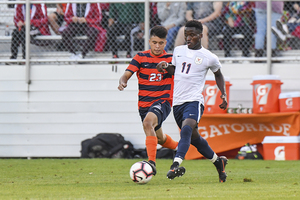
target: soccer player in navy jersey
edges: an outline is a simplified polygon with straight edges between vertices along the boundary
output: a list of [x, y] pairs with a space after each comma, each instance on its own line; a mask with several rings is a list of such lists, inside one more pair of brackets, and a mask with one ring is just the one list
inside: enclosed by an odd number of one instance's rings
[[163, 122], [170, 113], [172, 104], [173, 84], [173, 76], [166, 72], [158, 72], [156, 67], [159, 62], [164, 61], [171, 63], [172, 55], [168, 54], [164, 50], [166, 43], [167, 29], [162, 26], [156, 26], [151, 29], [149, 42], [150, 46], [150, 50], [139, 52], [134, 56], [126, 70], [119, 80], [119, 84], [118, 89], [121, 91], [127, 87], [127, 82], [136, 71], [137, 79], [138, 77], [139, 93], [138, 92], [139, 99], [138, 104], [140, 116], [143, 124], [143, 128], [146, 135], [146, 139], [145, 143], [148, 156], [148, 163], [152, 166], [155, 176], [156, 172], [156, 168], [155, 159], [156, 161], [157, 144], [159, 144], [166, 148], [175, 149], [179, 143], [175, 141], [168, 135], [163, 133], [161, 126]]
[[205, 139], [201, 137], [198, 131], [198, 124], [203, 113], [204, 109], [204, 102], [202, 92], [205, 82], [205, 78], [209, 68], [214, 74], [217, 85], [221, 92], [222, 103], [218, 106], [222, 109], [226, 109], [227, 105], [227, 101], [225, 85], [223, 74], [221, 72], [221, 65], [217, 56], [201, 46], [201, 41], [203, 28], [201, 22], [195, 20], [191, 20], [186, 23], [184, 32], [187, 45], [179, 46], [175, 48], [173, 53], [172, 64], [167, 61], [163, 61], [157, 65], [157, 70], [160, 72], [167, 72], [174, 76], [173, 110], [174, 115], [177, 125], [181, 130], [180, 134], [181, 138], [179, 142], [177, 151], [173, 162], [167, 175], [167, 178], [172, 179], [181, 176], [185, 173], [185, 168], [180, 166], [191, 144], [197, 148], [198, 152], [211, 161], [215, 166], [219, 174], [219, 182], [225, 182], [227, 175], [225, 171], [225, 167], [227, 163], [227, 158], [223, 156], [219, 157], [211, 148]]

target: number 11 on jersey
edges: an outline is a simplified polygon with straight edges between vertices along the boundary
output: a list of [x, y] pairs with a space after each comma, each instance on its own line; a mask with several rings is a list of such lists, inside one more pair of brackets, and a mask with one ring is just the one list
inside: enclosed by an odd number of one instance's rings
[[[191, 63], [187, 64], [186, 63], [185, 61], [183, 64], [182, 62], [182, 68], [181, 72], [184, 73], [184, 70], [186, 74], [188, 74], [191, 66]], [[186, 72], [185, 69], [185, 67], [186, 68]], [[186, 67], [187, 66], [187, 69]]]

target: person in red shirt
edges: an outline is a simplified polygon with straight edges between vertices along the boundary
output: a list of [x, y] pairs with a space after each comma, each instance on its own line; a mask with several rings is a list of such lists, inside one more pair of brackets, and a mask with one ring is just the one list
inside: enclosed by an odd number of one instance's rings
[[[11, 51], [11, 55], [10, 59], [15, 59], [17, 58], [18, 50], [19, 45], [22, 44], [22, 56], [24, 60], [25, 58], [25, 20], [26, 6], [23, 4], [16, 4], [15, 6], [15, 10], [14, 23], [16, 27], [16, 29], [12, 32]], [[50, 35], [50, 31], [48, 26], [47, 7], [45, 4], [32, 4], [30, 7], [31, 16], [30, 23], [33, 30], [31, 30], [30, 35], [34, 34], [35, 35], [39, 34], [44, 35]], [[34, 39], [35, 38], [31, 38], [31, 43], [35, 44]], [[9, 63], [5, 63], [8, 64], [17, 64], [15, 63], [11, 62]]]
[[[101, 22], [102, 18], [101, 7], [99, 3], [68, 3], [66, 8], [65, 15], [65, 20], [68, 26], [63, 30], [62, 35], [62, 40], [63, 44], [71, 53], [71, 59], [80, 59], [85, 58], [86, 54], [88, 53], [90, 49], [94, 49], [96, 51], [102, 51], [105, 43], [106, 37], [106, 30], [101, 27]], [[83, 46], [82, 52], [76, 55], [76, 48], [74, 42], [73, 37], [78, 35], [85, 35], [89, 38], [85, 42]]]
[[163, 147], [173, 149], [177, 147], [178, 143], [172, 139], [169, 135], [163, 133], [161, 126], [163, 122], [167, 117], [171, 111], [173, 92], [173, 75], [171, 75], [166, 72], [158, 72], [156, 69], [156, 65], [162, 61], [166, 61], [171, 64], [172, 58], [172, 54], [167, 54], [164, 50], [166, 43], [167, 29], [162, 26], [156, 26], [151, 29], [149, 42], [150, 44], [150, 49], [142, 52], [138, 52], [133, 58], [122, 76], [120, 77], [118, 89], [121, 91], [127, 87], [127, 82], [136, 71], [137, 79], [138, 77], [139, 91], [138, 95], [139, 103], [138, 101], [139, 113], [143, 124], [143, 128], [146, 136], [146, 148], [148, 156], [148, 163], [152, 166], [154, 176], [156, 173], [156, 166], [155, 162], [156, 158], [156, 151], [157, 144], [161, 144]]

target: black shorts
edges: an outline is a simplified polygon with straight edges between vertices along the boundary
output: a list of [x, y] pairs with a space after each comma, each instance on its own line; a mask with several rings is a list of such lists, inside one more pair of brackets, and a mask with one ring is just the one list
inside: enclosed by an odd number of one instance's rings
[[62, 25], [64, 21], [64, 15], [61, 15], [56, 12], [54, 12], [56, 15], [58, 20], [57, 23], [59, 26], [63, 26]]
[[169, 102], [165, 100], [159, 100], [155, 102], [151, 105], [151, 107], [144, 108], [140, 108], [139, 111], [140, 116], [142, 121], [143, 121], [146, 116], [148, 112], [152, 112], [153, 113], [157, 116], [158, 120], [158, 124], [155, 128], [155, 131], [162, 127], [161, 126], [163, 122], [168, 116], [171, 110], [171, 106]]

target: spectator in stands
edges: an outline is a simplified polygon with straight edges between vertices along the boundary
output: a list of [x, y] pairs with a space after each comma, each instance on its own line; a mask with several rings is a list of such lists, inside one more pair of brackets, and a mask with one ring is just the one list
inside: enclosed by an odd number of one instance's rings
[[55, 34], [60, 35], [61, 33], [61, 31], [59, 29], [62, 25], [64, 21], [64, 15], [66, 7], [67, 4], [56, 4], [57, 8], [56, 11], [48, 15], [48, 18], [49, 24], [52, 29], [55, 33]]
[[107, 29], [108, 27], [109, 12], [109, 8], [110, 4], [108, 3], [100, 3], [101, 10], [102, 14], [102, 18], [101, 23], [102, 28]]
[[157, 13], [157, 4], [156, 2], [152, 2], [151, 4], [150, 2], [150, 27], [153, 27], [157, 25], [160, 25], [160, 20]]
[[[23, 4], [16, 4], [15, 7], [15, 12], [14, 21], [16, 28], [17, 29], [14, 29], [12, 33], [11, 50], [11, 55], [10, 59], [16, 59], [17, 57], [18, 52], [18, 48], [21, 43], [22, 47], [22, 56], [24, 60], [25, 58], [25, 51], [26, 53], [25, 46], [25, 20], [26, 6]], [[32, 4], [30, 7], [31, 18], [30, 19], [31, 29], [30, 34], [31, 36], [38, 35], [50, 35], [50, 31], [48, 26], [47, 7], [45, 4]], [[31, 43], [35, 44], [34, 38], [32, 36], [31, 39]], [[15, 63], [7, 62], [6, 64], [17, 64]]]
[[[63, 30], [62, 34], [62, 38], [63, 44], [72, 54], [70, 59], [81, 59], [85, 58], [90, 49], [95, 49], [95, 51], [102, 51], [105, 43], [105, 38], [106, 30], [101, 27], [101, 21], [102, 17], [101, 12], [101, 8], [99, 3], [68, 3], [66, 9], [65, 16], [65, 20], [67, 23], [67, 27]], [[83, 45], [82, 52], [76, 55], [76, 49], [73, 37], [77, 36], [79, 35], [86, 35], [88, 38]]]
[[[60, 35], [64, 28], [62, 26], [64, 22], [64, 16], [67, 4], [56, 4], [57, 9], [56, 10], [56, 11], [48, 15], [48, 21], [50, 26], [54, 32], [55, 34]], [[59, 41], [56, 45], [56, 50], [61, 51], [59, 50], [64, 50], [65, 48], [62, 43], [62, 41]]]
[[158, 12], [158, 16], [161, 21], [161, 25], [165, 27], [168, 31], [167, 39], [167, 43], [164, 50], [166, 51], [170, 50], [173, 46], [178, 31], [185, 21], [186, 3], [184, 2], [172, 2], [174, 3], [169, 2], [165, 3], [160, 2], [157, 4]]
[[[262, 57], [264, 54], [264, 47], [266, 34], [267, 26], [267, 2], [255, 2], [255, 6], [256, 6], [255, 10], [256, 22], [257, 30], [255, 38], [255, 57]], [[271, 25], [271, 26], [275, 26], [276, 22], [277, 19], [281, 18], [281, 17], [283, 10], [283, 2], [281, 1], [272, 1]], [[276, 36], [273, 34], [271, 35], [272, 57], [273, 57], [277, 56], [276, 45], [277, 40]], [[255, 61], [258, 62], [260, 61]]]
[[140, 23], [130, 31], [130, 56], [127, 53], [127, 58], [128, 58], [132, 55], [131, 54], [134, 50], [139, 51], [143, 50], [144, 48], [144, 32], [145, 26], [144, 28], [144, 23]]
[[250, 57], [250, 50], [249, 50], [252, 43], [252, 37], [254, 32], [250, 25], [251, 21], [250, 20], [251, 18], [252, 4], [249, 2], [242, 1], [244, 2], [231, 1], [233, 2], [228, 2], [224, 9], [223, 13], [225, 21], [225, 24], [223, 28], [224, 45], [225, 57], [231, 57], [232, 39], [232, 35], [237, 34], [243, 34], [244, 37], [242, 45], [242, 56], [246, 57]]
[[[209, 38], [208, 34], [211, 36], [221, 33], [223, 25], [222, 18], [221, 20], [221, 15], [223, 4], [222, 2], [210, 2], [206, 1], [208, 2], [191, 2], [187, 3], [186, 20], [189, 21], [194, 19], [200, 21], [203, 25], [203, 36], [201, 40], [201, 43], [204, 48], [208, 48], [209, 44]], [[175, 42], [175, 47], [181, 45], [185, 43], [184, 31], [184, 27], [181, 27], [178, 32]]]
[[[131, 52], [136, 51], [140, 51], [144, 50], [144, 23], [140, 23], [134, 27], [130, 32], [130, 46]], [[157, 13], [157, 3], [150, 3], [150, 27], [157, 26], [155, 25], [160, 25], [160, 20]]]
[[280, 40], [284, 41], [286, 40], [288, 35], [292, 35], [296, 37], [300, 38], [300, 2], [293, 2], [291, 6], [293, 8], [289, 10], [289, 16], [291, 16], [287, 22], [288, 23], [282, 23], [282, 22], [279, 18], [276, 22], [276, 27], [272, 26], [272, 31]]
[[109, 10], [109, 16], [108, 33], [107, 44], [112, 52], [113, 58], [118, 58], [118, 48], [121, 48], [117, 42], [117, 36], [125, 35], [124, 47], [126, 51], [126, 57], [131, 59], [131, 39], [130, 35], [133, 28], [139, 25], [140, 29], [143, 30], [144, 28], [144, 3], [111, 3]]

